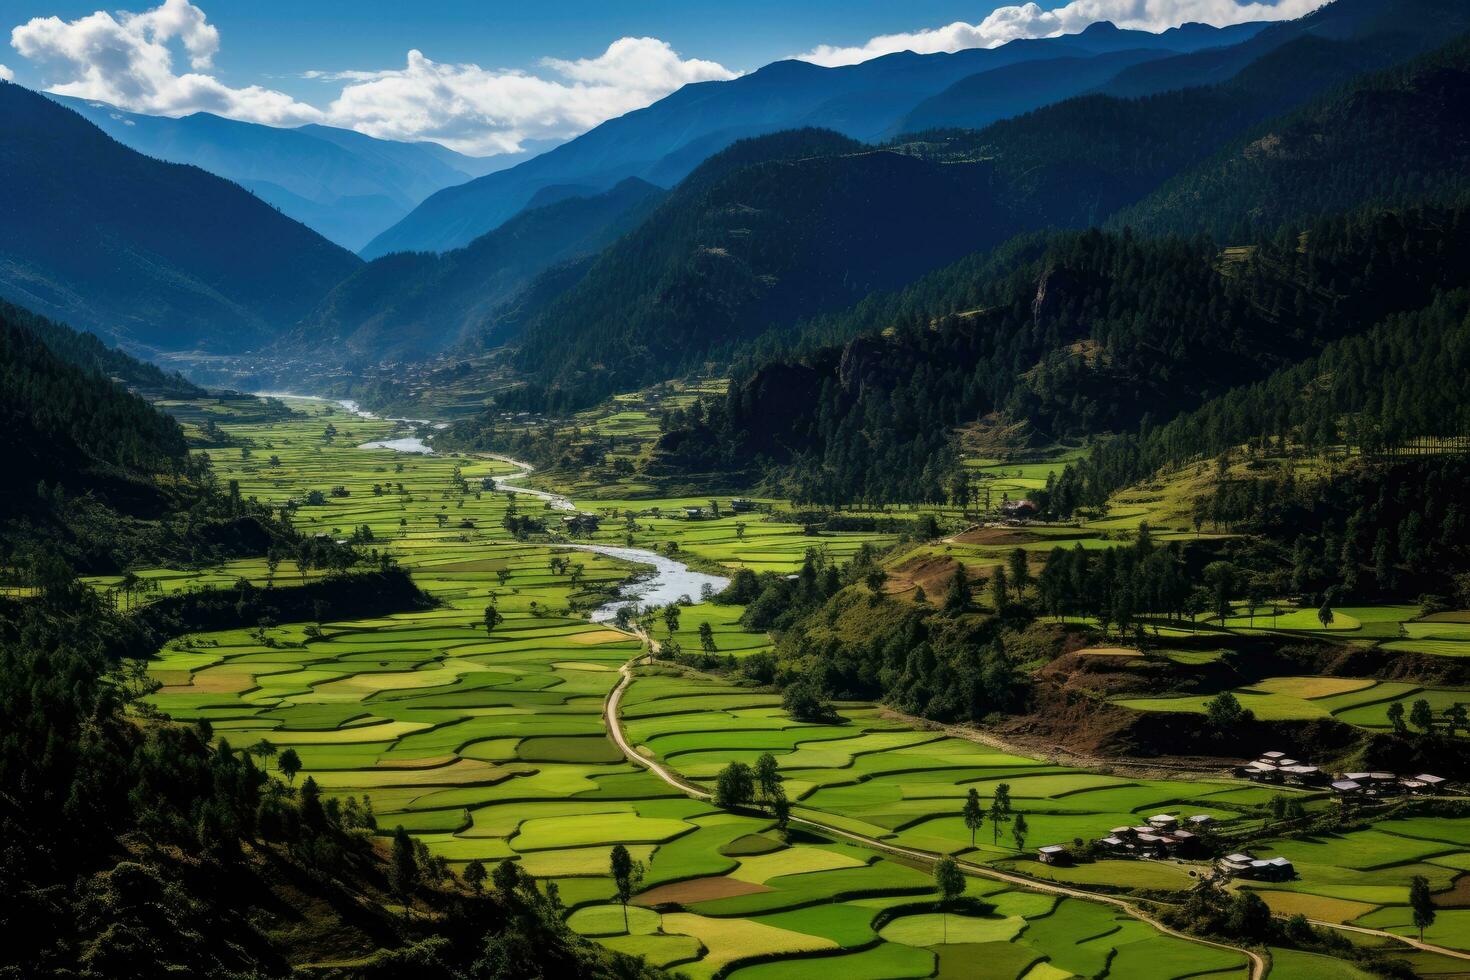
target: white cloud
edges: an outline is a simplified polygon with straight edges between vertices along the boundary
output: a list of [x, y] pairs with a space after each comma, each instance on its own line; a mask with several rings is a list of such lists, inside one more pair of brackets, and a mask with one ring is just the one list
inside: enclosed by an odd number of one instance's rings
[[713, 62], [681, 58], [668, 43], [655, 38], [624, 38], [614, 41], [600, 57], [571, 61], [544, 58], [540, 65], [561, 78], [547, 78], [517, 70], [488, 69], [472, 64], [438, 64], [416, 50], [409, 51], [405, 68], [376, 72], [315, 73], [316, 77], [350, 81], [326, 110], [331, 120], [377, 137], [397, 139], [431, 139], [467, 153], [512, 152], [525, 139], [568, 138], [609, 119], [650, 103], [689, 82], [733, 78], [734, 73]]
[[13, 81], [14, 78], [14, 74], [12, 70], [3, 64], [0, 64], [0, 80], [7, 81]]
[[[464, 152], [491, 154], [518, 150], [525, 139], [569, 138], [615, 116], [645, 106], [688, 82], [733, 78], [735, 74], [715, 62], [682, 58], [667, 42], [654, 38], [620, 38], [597, 57], [573, 60], [543, 59], [538, 66], [545, 74], [467, 64], [436, 63], [417, 50], [408, 51], [404, 67], [377, 71], [306, 71], [305, 78], [345, 83], [325, 109], [262, 86], [231, 87], [207, 72], [220, 48], [220, 33], [190, 0], [168, 0], [142, 13], [100, 11], [68, 22], [56, 17], [35, 18], [12, 29], [11, 47], [40, 68], [51, 92], [109, 103], [137, 112], [173, 116], [202, 111], [275, 126], [317, 122], [349, 128], [382, 138], [437, 141]], [[175, 56], [187, 59], [191, 71], [176, 72]]]
[[[169, 115], [206, 111], [255, 122], [282, 125], [321, 121], [320, 111], [279, 92], [253, 85], [241, 88], [229, 87], [201, 70], [210, 68], [220, 40], [218, 30], [208, 23], [202, 10], [186, 0], [166, 0], [159, 6], [140, 13], [100, 11], [68, 22], [56, 17], [35, 18], [12, 29], [11, 46], [24, 57], [37, 63], [48, 77], [63, 79], [48, 88], [55, 93], [107, 102], [138, 112]], [[175, 48], [181, 49], [194, 71], [176, 74], [173, 63]]]
[[1325, 0], [1087, 0], [1075, 0], [1061, 7], [1046, 11], [1033, 2], [997, 8], [980, 23], [955, 22], [946, 26], [914, 32], [877, 36], [858, 46], [821, 45], [794, 57], [825, 66], [850, 65], [895, 52], [912, 51], [922, 54], [994, 47], [1012, 40], [1078, 33], [1097, 21], [1111, 21], [1120, 28], [1160, 31], [1191, 21], [1223, 26], [1251, 21], [1291, 19], [1321, 7]]

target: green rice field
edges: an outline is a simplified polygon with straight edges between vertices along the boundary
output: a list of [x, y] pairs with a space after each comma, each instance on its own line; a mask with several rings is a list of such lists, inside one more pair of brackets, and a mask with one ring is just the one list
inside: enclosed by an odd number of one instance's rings
[[[265, 740], [298, 753], [303, 770], [330, 794], [370, 798], [382, 833], [401, 825], [460, 870], [470, 861], [514, 860], [542, 882], [555, 882], [577, 932], [697, 978], [797, 978], [834, 967], [855, 978], [959, 976], [980, 956], [990, 976], [1245, 977], [1245, 956], [1171, 937], [1109, 905], [1023, 890], [981, 876], [968, 879], [973, 910], [939, 916], [927, 866], [812, 834], [779, 835], [767, 816], [728, 812], [686, 795], [624, 759], [604, 730], [603, 704], [640, 642], [585, 617], [637, 568], [557, 541], [518, 542], [503, 526], [509, 513], [536, 515], [558, 529], [560, 514], [529, 494], [482, 488], [515, 468], [495, 460], [357, 448], [363, 443], [408, 435], [389, 421], [359, 418], [319, 402], [294, 402], [301, 415], [283, 420], [219, 421], [241, 445], [209, 450], [221, 481], [238, 480], [241, 494], [278, 507], [299, 500], [291, 519], [304, 532], [346, 537], [365, 527], [439, 604], [430, 610], [342, 622], [280, 624], [182, 637], [161, 650], [149, 668], [161, 685], [151, 704], [177, 721], [206, 719], [237, 747]], [[1140, 890], [1187, 888], [1195, 867], [1118, 861], [1048, 869], [1030, 859], [1037, 845], [1090, 838], [1157, 813], [1210, 814], [1229, 829], [1259, 827], [1261, 799], [1236, 782], [1136, 779], [1069, 768], [908, 727], [867, 703], [841, 705], [839, 724], [798, 723], [783, 712], [779, 696], [665, 668], [641, 668], [622, 701], [622, 726], [638, 750], [706, 786], [728, 762], [774, 753], [798, 815], [900, 845], [1070, 883]], [[598, 501], [582, 509], [607, 515], [590, 541], [655, 549], [709, 565], [791, 571], [815, 542], [837, 559], [885, 538], [876, 534], [827, 534], [814, 541], [797, 526], [755, 518], [685, 521], [680, 500]], [[1470, 842], [1430, 840], [1418, 825], [1372, 831], [1371, 842], [1279, 845], [1305, 868], [1301, 885], [1278, 892], [1352, 902], [1353, 920], [1396, 928], [1407, 868], [1431, 868], [1446, 883]], [[305, 579], [289, 560], [273, 569], [261, 558], [204, 569], [145, 572], [164, 593], [249, 581], [288, 589]], [[972, 842], [958, 811], [970, 787], [988, 799], [1002, 781], [1031, 826], [1025, 853], [987, 824]], [[770, 642], [740, 629], [737, 608], [695, 603], [682, 612], [677, 639], [695, 649], [701, 623], [712, 626], [717, 649], [741, 657]], [[606, 870], [612, 846], [623, 843], [648, 869], [626, 926]], [[1310, 703], [1365, 694], [1359, 690], [1319, 694], [1284, 683], [1260, 694]], [[487, 632], [482, 611], [493, 600], [505, 619]], [[1375, 710], [1381, 702], [1365, 697], [1342, 710]], [[552, 569], [565, 556], [578, 571]]]

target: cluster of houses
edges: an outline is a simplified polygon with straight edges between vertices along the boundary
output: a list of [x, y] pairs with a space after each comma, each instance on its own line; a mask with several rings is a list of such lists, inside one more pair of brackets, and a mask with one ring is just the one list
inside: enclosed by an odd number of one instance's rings
[[1172, 814], [1158, 814], [1148, 818], [1143, 825], [1114, 827], [1107, 836], [1094, 841], [1096, 847], [1115, 856], [1124, 857], [1130, 856], [1163, 858], [1192, 856], [1200, 850], [1200, 833], [1210, 830], [1215, 818], [1206, 814], [1193, 815], [1182, 821]]
[[1362, 797], [1373, 798], [1408, 794], [1415, 795], [1434, 795], [1442, 791], [1447, 782], [1443, 777], [1426, 773], [1406, 777], [1387, 772], [1356, 772], [1342, 774], [1340, 778], [1331, 782], [1330, 787], [1335, 795], [1343, 799]]
[[1293, 785], [1307, 787], [1327, 787], [1340, 798], [1362, 797], [1377, 797], [1408, 794], [1432, 795], [1442, 791], [1447, 781], [1443, 777], [1426, 773], [1410, 776], [1401, 776], [1387, 772], [1358, 772], [1341, 774], [1334, 779], [1318, 767], [1290, 758], [1281, 751], [1268, 751], [1259, 758], [1236, 769], [1236, 775], [1260, 783], [1275, 785]]
[[[700, 506], [692, 505], [683, 508], [684, 518], [688, 520], [703, 520], [709, 517], [719, 516], [716, 510]], [[730, 501], [729, 508], [730, 512], [736, 515], [750, 513], [756, 509], [756, 501], [746, 498], [735, 498]]]
[[1277, 751], [1267, 751], [1256, 760], [1236, 769], [1235, 775], [1257, 782], [1276, 785], [1321, 786], [1327, 783], [1328, 775], [1318, 767], [1288, 757], [1285, 753]]
[[[1122, 826], [1113, 828], [1108, 835], [1093, 842], [1094, 849], [1113, 857], [1163, 858], [1191, 857], [1201, 850], [1201, 834], [1209, 830], [1215, 819], [1207, 814], [1194, 815], [1183, 819], [1170, 814], [1156, 814], [1137, 826]], [[1038, 860], [1048, 864], [1067, 864], [1073, 859], [1070, 851], [1065, 845], [1048, 845], [1038, 849]]]
[[1036, 518], [1039, 513], [1039, 507], [1034, 501], [1027, 499], [1019, 500], [1004, 500], [999, 507], [1000, 516], [1008, 523], [1018, 524]]
[[1267, 859], [1257, 859], [1248, 853], [1240, 852], [1224, 856], [1216, 862], [1216, 868], [1223, 876], [1263, 881], [1287, 881], [1294, 877], [1296, 873], [1292, 862], [1284, 857], [1278, 857]]

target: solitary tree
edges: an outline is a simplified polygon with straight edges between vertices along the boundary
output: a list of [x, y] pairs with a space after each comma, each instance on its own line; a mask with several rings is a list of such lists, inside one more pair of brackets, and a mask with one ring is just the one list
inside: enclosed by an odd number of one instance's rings
[[302, 764], [298, 754], [294, 748], [288, 747], [279, 754], [278, 761], [278, 768], [287, 778], [289, 783], [294, 784], [294, 779], [301, 769]]
[[698, 630], [701, 648], [704, 654], [708, 655], [712, 655], [717, 652], [713, 629], [711, 624], [707, 621], [701, 623]]
[[777, 761], [772, 753], [766, 752], [758, 758], [755, 768], [755, 778], [759, 791], [761, 799], [766, 802], [772, 802], [778, 793], [782, 791], [781, 783], [783, 778], [780, 773]]
[[995, 608], [1000, 611], [1005, 605], [1008, 598], [1008, 586], [1006, 572], [1004, 566], [997, 566], [992, 575], [990, 583], [991, 600]]
[[976, 832], [983, 825], [984, 815], [978, 792], [975, 788], [971, 787], [968, 792], [962, 813], [965, 826], [971, 832], [971, 843], [974, 848]]
[[1395, 701], [1390, 704], [1387, 710], [1387, 716], [1395, 732], [1401, 734], [1407, 732], [1407, 727], [1405, 721], [1405, 711], [1402, 702]]
[[1205, 703], [1207, 720], [1212, 727], [1221, 732], [1228, 732], [1243, 723], [1253, 720], [1253, 712], [1243, 707], [1236, 696], [1231, 691], [1225, 691]]
[[1452, 736], [1462, 729], [1470, 728], [1470, 715], [1464, 703], [1458, 702], [1445, 709], [1444, 714], [1449, 733]]
[[1318, 611], [1317, 615], [1322, 628], [1327, 629], [1333, 624], [1335, 617], [1329, 601], [1324, 601]]
[[737, 806], [751, 802], [754, 795], [754, 778], [751, 768], [745, 763], [736, 761], [729, 764], [720, 771], [717, 778], [715, 796], [715, 801], [718, 805], [726, 807]]
[[499, 611], [497, 606], [493, 602], [485, 606], [483, 614], [483, 618], [487, 632], [493, 632], [504, 619], [503, 614]]
[[678, 630], [680, 621], [680, 608], [677, 603], [673, 603], [663, 609], [663, 617], [667, 631], [671, 637]]
[[412, 840], [401, 825], [396, 828], [394, 833], [390, 871], [390, 883], [393, 891], [407, 911], [411, 909], [413, 893], [419, 882], [421, 873]]
[[875, 565], [866, 573], [864, 581], [871, 594], [872, 601], [876, 602], [881, 596], [887, 580], [887, 575], [882, 568]]
[[788, 827], [791, 814], [792, 806], [783, 789], [778, 784], [776, 795], [772, 801], [772, 810], [775, 817], [778, 831], [784, 834]]
[[487, 875], [483, 862], [477, 859], [469, 861], [462, 876], [475, 895], [481, 894]]
[[1411, 879], [1409, 894], [1409, 902], [1412, 910], [1413, 924], [1419, 931], [1419, 940], [1423, 941], [1424, 931], [1436, 921], [1436, 911], [1427, 880], [1424, 876], [1415, 875]]
[[1029, 567], [1028, 556], [1024, 549], [1018, 547], [1010, 553], [1007, 566], [1010, 581], [1018, 601], [1022, 600], [1024, 591], [1029, 583]]
[[947, 856], [940, 859], [934, 866], [935, 885], [940, 894], [940, 909], [942, 914], [944, 943], [947, 944], [947, 911], [950, 904], [964, 892], [965, 886], [964, 876], [954, 859]]
[[629, 901], [641, 884], [644, 874], [643, 862], [633, 860], [630, 853], [624, 845], [618, 844], [612, 848], [610, 859], [610, 871], [615, 884], [616, 894], [623, 908], [625, 932], [629, 931], [627, 907]]
[[945, 614], [956, 615], [963, 612], [968, 608], [970, 600], [970, 588], [967, 574], [963, 563], [957, 563], [954, 575], [951, 579], [947, 588], [943, 608]]
[[521, 883], [522, 873], [518, 865], [513, 861], [507, 858], [498, 863], [490, 876], [497, 891], [503, 896], [508, 898], [513, 895]]
[[1003, 824], [1010, 822], [1010, 804], [1007, 784], [1000, 784], [997, 789], [992, 801], [988, 816], [991, 822], [993, 834], [993, 844], [997, 844]]
[[1017, 813], [1015, 819], [1012, 830], [1012, 836], [1019, 851], [1024, 851], [1029, 828], [1025, 818], [1024, 813]]
[[246, 750], [252, 755], [263, 760], [268, 760], [277, 756], [278, 752], [277, 747], [267, 739], [262, 738], [251, 746]]
[[1433, 711], [1427, 699], [1420, 698], [1413, 702], [1410, 712], [1410, 723], [1427, 734], [1433, 728]]

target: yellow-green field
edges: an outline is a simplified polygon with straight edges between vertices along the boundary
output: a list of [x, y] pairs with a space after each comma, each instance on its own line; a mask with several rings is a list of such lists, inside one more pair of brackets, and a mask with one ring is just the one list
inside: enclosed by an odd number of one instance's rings
[[[986, 976], [1246, 976], [1244, 956], [1173, 938], [1109, 906], [1021, 890], [981, 877], [969, 882], [984, 911], [937, 921], [928, 867], [805, 833], [784, 840], [767, 816], [727, 812], [682, 793], [622, 757], [607, 735], [601, 712], [622, 665], [641, 651], [639, 641], [584, 617], [636, 569], [558, 541], [561, 513], [529, 495], [481, 489], [481, 479], [505, 477], [514, 467], [484, 458], [415, 455], [357, 446], [396, 435], [393, 423], [355, 417], [319, 403], [298, 403], [295, 419], [218, 420], [240, 445], [210, 450], [220, 480], [238, 480], [242, 494], [278, 507], [321, 490], [324, 502], [297, 506], [291, 518], [303, 532], [346, 537], [365, 526], [439, 604], [433, 609], [346, 622], [281, 625], [183, 637], [160, 652], [150, 669], [163, 686], [150, 700], [173, 719], [206, 719], [237, 747], [265, 740], [299, 754], [307, 775], [332, 794], [370, 798], [383, 832], [400, 825], [452, 862], [515, 860], [536, 878], [557, 883], [573, 928], [608, 945], [700, 977], [808, 977], [817, 965], [862, 978], [958, 975], [978, 956], [994, 968]], [[640, 671], [623, 700], [622, 721], [631, 742], [692, 779], [708, 783], [727, 762], [775, 754], [798, 814], [899, 845], [1042, 875], [1029, 856], [1037, 845], [1090, 837], [1154, 813], [1210, 813], [1229, 829], [1259, 827], [1266, 793], [1231, 782], [1142, 780], [1060, 767], [965, 740], [910, 729], [867, 704], [842, 705], [840, 724], [807, 724], [786, 716], [778, 695], [662, 667]], [[804, 534], [802, 527], [749, 515], [693, 522], [678, 516], [683, 500], [598, 501], [582, 509], [609, 513], [589, 541], [670, 551], [702, 563], [787, 572], [811, 546], [838, 558], [890, 539], [878, 534]], [[1381, 850], [1393, 872], [1333, 860], [1330, 841], [1302, 863], [1350, 876], [1343, 885], [1315, 870], [1300, 893], [1361, 903], [1353, 918], [1397, 930], [1403, 869], [1460, 860], [1459, 844]], [[1055, 880], [1139, 890], [1188, 886], [1190, 867], [1136, 862], [1101, 862], [1045, 872]], [[1025, 854], [987, 824], [972, 845], [958, 810], [971, 786], [988, 798], [1002, 781], [1031, 826]], [[766, 647], [768, 639], [742, 631], [737, 608], [703, 603], [685, 608], [676, 638], [696, 650], [700, 623], [712, 625], [717, 650], [741, 656]], [[273, 578], [263, 558], [212, 569], [145, 571], [164, 591]], [[610, 848], [621, 842], [648, 870], [625, 929], [607, 871]], [[502, 523], [511, 511], [547, 520], [553, 540], [517, 541]], [[289, 561], [273, 572], [274, 588], [291, 588], [303, 579]], [[1307, 702], [1353, 694], [1302, 689], [1274, 692]], [[487, 632], [482, 611], [493, 600], [505, 620]], [[563, 557], [577, 570], [553, 571], [551, 559]], [[1363, 891], [1348, 873], [1376, 875]]]

